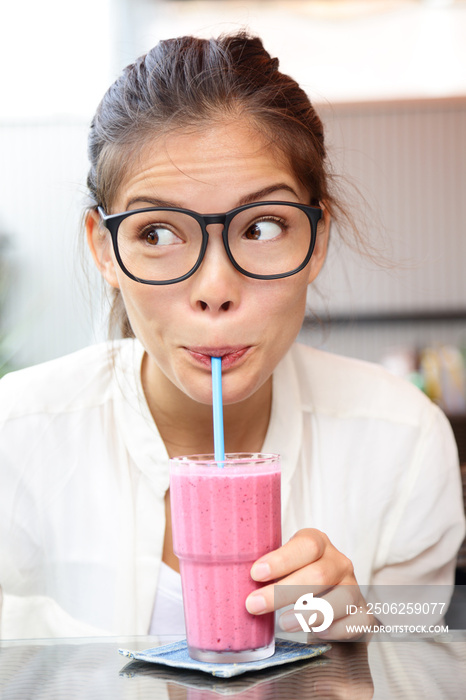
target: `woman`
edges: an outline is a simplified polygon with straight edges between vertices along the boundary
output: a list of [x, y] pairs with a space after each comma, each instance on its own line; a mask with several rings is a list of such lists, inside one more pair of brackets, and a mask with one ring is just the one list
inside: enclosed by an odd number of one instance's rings
[[[274, 610], [273, 583], [314, 585], [333, 602], [335, 618], [327, 637], [348, 638], [346, 607], [351, 602], [361, 611], [350, 622], [372, 623], [359, 586], [383, 583], [452, 583], [456, 552], [465, 533], [456, 450], [446, 417], [416, 389], [386, 374], [382, 369], [294, 344], [304, 318], [307, 288], [317, 277], [325, 260], [331, 219], [340, 209], [329, 188], [322, 125], [304, 92], [279, 70], [258, 39], [241, 34], [207, 41], [188, 37], [162, 42], [125, 71], [103, 98], [91, 127], [89, 188], [92, 200], [86, 219], [87, 241], [102, 276], [114, 291], [114, 312], [127, 339], [102, 345], [5, 377], [1, 389], [2, 436], [1, 443], [2, 486], [0, 579], [4, 596], [2, 636], [137, 634], [163, 630], [174, 631], [174, 617], [181, 612], [178, 564], [172, 548], [168, 482], [168, 456], [212, 452], [210, 355], [222, 356], [226, 451], [276, 452], [282, 456], [283, 546], [253, 564], [251, 576], [266, 585], [248, 596], [245, 607], [254, 615]], [[351, 597], [332, 597], [338, 584], [347, 584]], [[286, 629], [296, 628], [296, 619], [290, 614], [281, 621]]]

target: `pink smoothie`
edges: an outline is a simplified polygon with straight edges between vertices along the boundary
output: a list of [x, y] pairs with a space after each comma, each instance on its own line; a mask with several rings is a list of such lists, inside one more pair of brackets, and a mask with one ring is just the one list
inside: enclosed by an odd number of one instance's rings
[[203, 463], [179, 462], [171, 467], [170, 485], [174, 550], [180, 561], [188, 645], [194, 649], [224, 652], [235, 652], [266, 647], [274, 641], [274, 613], [254, 617], [244, 608], [247, 595], [262, 585], [251, 580], [250, 567], [259, 557], [281, 545], [280, 470], [278, 459], [273, 463], [251, 459], [221, 468], [214, 463], [208, 466]]

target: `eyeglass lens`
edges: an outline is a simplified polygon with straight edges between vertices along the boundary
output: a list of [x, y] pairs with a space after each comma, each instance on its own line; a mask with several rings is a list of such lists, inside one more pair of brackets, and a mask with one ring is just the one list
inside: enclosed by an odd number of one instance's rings
[[[201, 224], [190, 214], [167, 210], [136, 212], [122, 220], [118, 228], [117, 243], [121, 260], [128, 271], [137, 278], [150, 281], [167, 281], [174, 280], [190, 272], [198, 260], [202, 248], [203, 236]], [[312, 235], [310, 222], [305, 212], [298, 208], [284, 204], [264, 204], [240, 211], [231, 219], [228, 230], [228, 245], [232, 256], [238, 265], [247, 272], [259, 275], [278, 275], [293, 271], [302, 264], [308, 253]]]

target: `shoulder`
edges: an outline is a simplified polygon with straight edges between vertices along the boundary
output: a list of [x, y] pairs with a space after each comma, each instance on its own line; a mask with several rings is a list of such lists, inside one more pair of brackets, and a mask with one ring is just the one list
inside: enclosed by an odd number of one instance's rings
[[367, 417], [395, 422], [417, 424], [422, 416], [436, 413], [440, 410], [416, 387], [409, 382], [393, 375], [380, 365], [352, 358], [337, 355], [295, 343], [290, 352], [290, 360], [298, 377], [302, 406], [304, 410], [342, 417], [362, 418]]
[[0, 380], [0, 421], [42, 413], [62, 413], [94, 406], [107, 400], [111, 396], [115, 362], [133, 344], [133, 340], [120, 341], [96, 344], [62, 357], [24, 369], [9, 373]]

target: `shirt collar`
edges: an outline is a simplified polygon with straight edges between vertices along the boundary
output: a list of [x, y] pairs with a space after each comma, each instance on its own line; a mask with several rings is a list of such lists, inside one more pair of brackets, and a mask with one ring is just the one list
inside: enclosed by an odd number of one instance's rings
[[272, 398], [272, 407], [269, 425], [263, 447], [263, 453], [275, 453], [280, 455], [281, 465], [282, 503], [286, 503], [290, 493], [291, 481], [297, 465], [301, 448], [303, 427], [302, 422], [301, 397], [298, 377], [294, 363], [291, 350], [285, 356], [278, 365], [273, 373]]
[[115, 353], [115, 407], [119, 429], [129, 453], [137, 466], [148, 478], [159, 495], [164, 495], [169, 486], [169, 457], [164, 444], [151, 413], [143, 390], [141, 378], [141, 366], [144, 354], [144, 348], [137, 339], [121, 341], [120, 350]]

